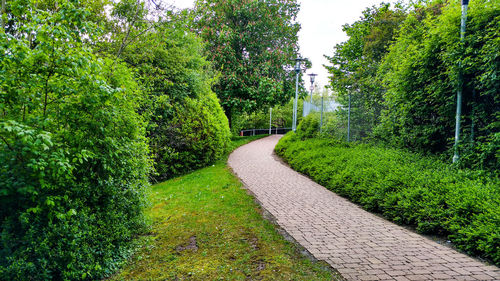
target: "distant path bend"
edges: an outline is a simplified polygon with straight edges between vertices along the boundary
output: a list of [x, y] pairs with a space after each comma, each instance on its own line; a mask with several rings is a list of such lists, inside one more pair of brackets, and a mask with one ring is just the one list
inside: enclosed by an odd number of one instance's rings
[[281, 136], [271, 136], [240, 147], [231, 154], [228, 161], [229, 165], [250, 191], [254, 193], [257, 200], [261, 202], [262, 206], [276, 218], [277, 223], [316, 258], [327, 262], [349, 280], [500, 280], [500, 268], [493, 266], [488, 266], [474, 259], [387, 221], [362, 209], [291, 169], [274, 158], [273, 149]]

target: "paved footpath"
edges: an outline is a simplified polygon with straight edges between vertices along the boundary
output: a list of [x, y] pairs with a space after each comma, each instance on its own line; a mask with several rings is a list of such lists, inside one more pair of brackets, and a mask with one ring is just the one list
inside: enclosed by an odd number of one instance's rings
[[273, 149], [281, 136], [272, 136], [241, 146], [230, 155], [228, 162], [230, 166], [265, 209], [275, 217], [279, 225], [316, 258], [327, 262], [349, 280], [500, 280], [500, 268], [493, 266], [488, 266], [476, 260], [424, 237], [414, 233], [363, 210], [356, 205], [340, 197], [283, 164], [273, 156]]

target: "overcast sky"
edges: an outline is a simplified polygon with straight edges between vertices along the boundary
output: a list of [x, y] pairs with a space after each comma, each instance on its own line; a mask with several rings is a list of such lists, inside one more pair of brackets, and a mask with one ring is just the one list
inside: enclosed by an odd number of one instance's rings
[[[347, 38], [342, 30], [342, 25], [346, 23], [352, 23], [360, 18], [362, 11], [367, 7], [380, 4], [383, 0], [298, 0], [301, 5], [298, 20], [302, 27], [299, 33], [299, 43], [302, 56], [309, 58], [312, 63], [312, 68], [306, 72], [319, 74], [316, 80], [320, 86], [325, 86], [328, 82], [328, 74], [323, 65], [329, 63], [322, 55], [332, 55], [334, 46], [346, 40]], [[167, 2], [172, 2], [177, 8], [192, 8], [194, 0], [167, 0]], [[309, 88], [310, 84], [308, 81], [305, 88]], [[393, 0], [387, 0], [383, 2], [396, 2]]]

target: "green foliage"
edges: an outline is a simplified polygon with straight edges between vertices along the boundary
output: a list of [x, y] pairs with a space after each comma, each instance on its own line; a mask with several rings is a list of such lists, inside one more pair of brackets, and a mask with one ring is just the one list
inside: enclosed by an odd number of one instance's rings
[[[241, 113], [234, 116], [233, 118], [231, 130], [234, 135], [238, 135], [240, 131], [244, 129], [263, 128], [269, 128], [269, 118], [270, 120], [269, 108], [264, 109], [266, 110], [256, 111], [249, 113]], [[277, 105], [272, 108], [272, 115], [271, 126], [274, 128], [292, 128], [293, 108], [293, 99], [287, 103], [283, 105]], [[298, 110], [299, 114], [298, 119], [298, 123], [302, 118], [303, 104], [303, 100], [299, 98], [298, 103]]]
[[383, 214], [387, 218], [398, 223], [415, 226], [418, 232], [445, 235], [459, 248], [471, 254], [486, 258], [500, 265], [500, 192], [500, 179], [483, 172], [454, 169], [432, 157], [427, 157], [397, 149], [391, 149], [363, 144], [349, 144], [330, 139], [320, 139], [316, 138], [301, 140], [298, 134], [290, 133], [281, 139], [275, 149], [294, 169], [309, 176], [320, 184], [360, 205], [365, 209]]
[[287, 102], [295, 91], [295, 73], [293, 69], [294, 62], [298, 49], [297, 45], [299, 26], [295, 21], [299, 8], [296, 0], [237, 1], [225, 0], [196, 1], [194, 24], [198, 32], [206, 43], [206, 51], [207, 59], [213, 62], [215, 68], [221, 71], [222, 75], [213, 88], [219, 98], [227, 116], [230, 120], [232, 112], [236, 115], [242, 112], [249, 112]]
[[381, 79], [377, 74], [380, 63], [406, 14], [403, 8], [398, 5], [391, 9], [390, 4], [381, 3], [378, 7], [374, 6], [365, 10], [361, 19], [351, 24], [344, 24], [343, 29], [349, 39], [335, 46], [333, 57], [326, 56], [332, 65], [326, 67], [330, 74], [330, 87], [339, 94], [337, 101], [344, 106], [340, 111], [342, 119], [347, 120], [347, 111], [349, 100], [351, 94], [351, 137], [357, 139], [368, 136], [379, 121], [380, 113], [383, 107], [383, 96], [384, 90], [382, 86]]
[[[417, 1], [405, 9], [397, 5], [392, 10], [387, 3], [365, 10], [361, 19], [351, 24], [345, 24], [344, 29], [349, 39], [335, 47], [333, 56], [327, 57], [333, 65], [327, 68], [332, 76], [330, 80], [331, 87], [339, 93], [339, 102], [346, 106], [348, 93], [352, 95], [351, 134], [355, 139], [376, 138], [397, 147], [408, 148], [420, 152], [440, 154], [449, 161], [451, 157], [455, 131], [456, 96], [458, 89], [463, 87], [462, 125], [460, 149], [461, 159], [459, 166], [494, 171], [500, 170], [498, 154], [498, 141], [500, 102], [498, 92], [500, 85], [498, 56], [500, 48], [500, 8], [498, 2], [485, 0], [471, 1], [468, 10], [464, 43], [460, 41], [461, 6], [458, 0]], [[345, 119], [345, 110], [340, 110], [340, 119]]]
[[0, 280], [25, 280], [28, 275], [31, 280], [94, 280], [110, 274], [120, 261], [128, 255], [130, 241], [145, 225], [141, 211], [143, 204], [143, 192], [151, 166], [145, 134], [145, 121], [136, 111], [143, 100], [131, 73], [126, 67], [106, 59], [98, 59], [83, 42], [97, 34], [92, 24], [87, 21], [88, 12], [69, 1], [58, 1], [56, 8], [38, 9], [37, 3], [29, 1], [11, 1], [10, 6], [10, 20], [16, 23], [15, 28], [0, 32], [0, 158], [0, 220], [1, 224], [0, 249]]
[[227, 150], [230, 136], [228, 122], [216, 97], [210, 88], [214, 80], [210, 65], [202, 56], [202, 45], [200, 40], [186, 28], [184, 15], [167, 13], [168, 19], [149, 20], [152, 15], [142, 6], [138, 6], [133, 2], [120, 2], [115, 5], [113, 12], [114, 17], [110, 20], [113, 27], [110, 40], [101, 42], [101, 52], [110, 56], [118, 55], [128, 66], [136, 71], [137, 79], [148, 96], [148, 101], [141, 109], [141, 113], [150, 119], [147, 132], [151, 149], [155, 162], [156, 172], [153, 176], [154, 180], [164, 180], [207, 165], [220, 158]]
[[347, 140], [347, 117], [344, 113], [346, 112], [336, 110], [338, 111], [332, 112], [323, 112], [323, 123], [320, 135], [326, 137], [330, 137], [341, 140], [339, 139]]
[[182, 174], [206, 166], [216, 160], [221, 158], [227, 151], [230, 134], [227, 119], [222, 110], [214, 93], [209, 91], [208, 94], [197, 99], [186, 98], [182, 104], [177, 104], [176, 111], [173, 118], [168, 124], [155, 130], [158, 137], [154, 139], [157, 151], [156, 168], [159, 175], [157, 179], [163, 179]]
[[304, 118], [302, 120], [297, 127], [296, 133], [297, 137], [298, 137], [303, 140], [306, 139], [311, 138], [318, 135], [319, 134], [320, 120], [320, 114], [318, 113], [311, 113]]
[[[471, 1], [468, 12], [464, 44], [460, 42], [459, 31], [461, 12], [459, 3], [452, 1], [444, 3], [438, 1], [419, 7], [407, 17], [380, 70], [386, 84], [385, 104], [386, 108], [382, 114], [382, 121], [377, 130], [377, 135], [393, 144], [422, 151], [443, 152], [452, 149], [455, 124], [456, 94], [458, 87], [464, 86], [461, 135], [463, 156], [461, 165], [471, 167], [495, 170], [500, 169], [499, 158], [494, 155], [498, 153], [491, 149], [496, 146], [494, 134], [499, 131], [498, 123], [500, 104], [498, 89], [500, 84], [498, 59], [500, 47], [499, 35], [500, 9], [497, 1]], [[459, 75], [463, 78], [464, 84], [459, 84]]]

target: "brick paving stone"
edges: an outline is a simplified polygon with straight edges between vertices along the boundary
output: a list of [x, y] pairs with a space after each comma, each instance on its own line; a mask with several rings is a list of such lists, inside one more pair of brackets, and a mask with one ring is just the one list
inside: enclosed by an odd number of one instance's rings
[[491, 277], [487, 275], [481, 274], [473, 274], [475, 275], [470, 275], [473, 277], [477, 279], [478, 280], [491, 280]]
[[422, 275], [406, 275], [405, 277], [410, 280], [415, 281], [428, 281], [428, 279], [429, 277]]
[[367, 212], [358, 206], [335, 194], [285, 165], [273, 153], [274, 147], [281, 136], [272, 136], [252, 142], [237, 149], [229, 157], [228, 164], [265, 209], [273, 215], [279, 225], [299, 243], [318, 259], [325, 261], [338, 270], [348, 280], [500, 280], [500, 271], [498, 267], [486, 265], [474, 259]]

